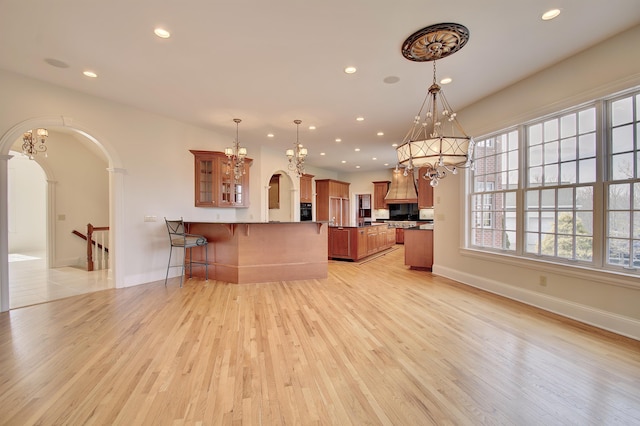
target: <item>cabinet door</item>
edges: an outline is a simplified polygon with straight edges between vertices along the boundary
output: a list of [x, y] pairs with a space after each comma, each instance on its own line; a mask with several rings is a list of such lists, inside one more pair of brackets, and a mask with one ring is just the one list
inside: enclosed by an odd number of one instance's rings
[[430, 184], [430, 180], [425, 179], [422, 177], [426, 171], [426, 168], [420, 168], [418, 175], [418, 208], [432, 208], [434, 205], [433, 187]]
[[378, 182], [373, 182], [374, 186], [374, 209], [385, 209], [388, 207], [386, 201], [384, 199], [388, 191], [388, 188], [390, 181], [380, 181]]
[[386, 229], [387, 233], [387, 243], [390, 248], [396, 244], [396, 236], [395, 229], [393, 228], [388, 228]]
[[218, 173], [218, 163], [216, 157], [211, 155], [195, 156], [195, 207], [217, 207], [218, 191], [217, 183], [215, 178]]
[[378, 226], [368, 227], [367, 232], [368, 236], [367, 241], [367, 253], [370, 254], [376, 253], [378, 250]]
[[307, 174], [305, 174], [300, 177], [300, 203], [309, 203], [313, 202], [312, 179], [315, 176]]
[[367, 245], [367, 238], [368, 238], [366, 230], [360, 228], [357, 232], [358, 237], [357, 240], [357, 259], [360, 259], [367, 256], [368, 252]]
[[350, 258], [351, 236], [350, 229], [346, 228], [330, 228], [330, 233], [331, 237], [329, 251], [330, 249], [329, 257]]
[[218, 159], [221, 172], [218, 174], [220, 191], [219, 204], [220, 207], [248, 207], [249, 165], [245, 162], [245, 172], [238, 181], [235, 180], [232, 168], [229, 165], [226, 157], [219, 157]]

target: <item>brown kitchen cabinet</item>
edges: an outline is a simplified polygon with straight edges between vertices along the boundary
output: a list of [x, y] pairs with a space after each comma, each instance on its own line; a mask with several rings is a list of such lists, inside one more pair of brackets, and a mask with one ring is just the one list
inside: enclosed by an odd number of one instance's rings
[[313, 193], [312, 184], [314, 175], [307, 174], [303, 174], [300, 178], [300, 203], [313, 203]]
[[385, 197], [387, 194], [390, 182], [391, 181], [373, 181], [374, 187], [374, 199], [373, 203], [374, 205], [373, 209], [384, 209], [389, 208], [385, 200]]
[[360, 259], [366, 257], [368, 254], [368, 247], [367, 242], [368, 236], [368, 232], [366, 228], [357, 228], [357, 240], [356, 259]]
[[395, 239], [389, 238], [389, 234], [395, 236], [395, 229], [389, 228], [385, 225], [372, 225], [363, 227], [329, 227], [329, 258], [353, 260], [359, 260], [363, 258], [387, 249], [394, 245]]
[[395, 228], [395, 240], [396, 244], [404, 244], [404, 233], [405, 229], [403, 228]]
[[417, 228], [409, 228], [404, 230], [405, 252], [405, 265], [409, 265], [411, 269], [426, 269], [431, 270], [433, 263], [433, 230], [425, 230]]
[[333, 226], [349, 226], [349, 183], [328, 179], [316, 180], [316, 221], [327, 221]]
[[432, 208], [434, 205], [434, 188], [430, 185], [431, 181], [423, 178], [423, 176], [427, 170], [425, 167], [419, 169], [418, 180], [418, 208]]
[[196, 207], [207, 207], [236, 208], [249, 207], [249, 172], [252, 160], [245, 157], [245, 173], [239, 182], [235, 181], [232, 169], [228, 174], [227, 157], [223, 152], [190, 150], [194, 157], [194, 185], [195, 191], [194, 195]]

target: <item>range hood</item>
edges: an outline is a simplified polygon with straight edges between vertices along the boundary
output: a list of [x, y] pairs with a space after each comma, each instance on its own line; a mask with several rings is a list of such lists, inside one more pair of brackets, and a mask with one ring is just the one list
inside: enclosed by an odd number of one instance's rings
[[402, 171], [396, 171], [394, 170], [392, 174], [392, 180], [387, 194], [384, 201], [388, 204], [394, 204], [417, 203], [417, 192], [416, 190], [414, 176], [412, 172], [408, 173], [406, 177]]

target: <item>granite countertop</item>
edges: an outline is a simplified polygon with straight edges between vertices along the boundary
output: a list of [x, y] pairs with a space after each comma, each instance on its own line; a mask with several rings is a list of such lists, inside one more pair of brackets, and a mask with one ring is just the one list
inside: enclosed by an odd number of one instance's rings
[[365, 228], [375, 226], [387, 226], [387, 224], [385, 223], [367, 223], [363, 225], [349, 226], [343, 226], [333, 225], [329, 225], [329, 227], [336, 228]]
[[416, 230], [423, 230], [432, 231], [434, 228], [434, 224], [432, 223], [428, 223], [430, 224], [422, 224], [414, 227], [406, 228], [405, 227], [405, 231]]
[[259, 222], [255, 221], [251, 222], [244, 222], [240, 221], [236, 222], [220, 222], [216, 221], [196, 220], [186, 220], [185, 218], [184, 223], [192, 223], [209, 224], [232, 225], [258, 225], [281, 224], [327, 224], [327, 221], [279, 221]]

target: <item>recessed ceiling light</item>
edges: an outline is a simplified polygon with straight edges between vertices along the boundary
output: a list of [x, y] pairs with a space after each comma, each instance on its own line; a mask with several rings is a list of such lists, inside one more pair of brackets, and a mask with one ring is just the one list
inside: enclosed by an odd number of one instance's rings
[[375, 161], [378, 159], [375, 157], [373, 157], [372, 160]]
[[441, 84], [445, 85], [450, 83], [452, 82], [452, 78], [448, 77], [444, 78], [440, 81], [440, 85]]
[[560, 9], [552, 9], [543, 13], [541, 17], [543, 21], [544, 20], [551, 20], [555, 18], [561, 13]]
[[97, 74], [95, 72], [88, 70], [87, 70], [83, 72], [83, 76], [84, 75], [91, 78], [97, 78]]
[[335, 142], [339, 142], [338, 143], [342, 141], [340, 138], [336, 138], [335, 141]]
[[342, 160], [341, 163], [344, 164], [346, 163], [346, 160]]
[[356, 169], [359, 169], [361, 166], [360, 165], [356, 165]]
[[311, 130], [315, 130], [316, 128], [316, 126], [312, 125], [310, 125], [308, 129]]
[[323, 152], [320, 153], [321, 156], [325, 156], [326, 154]]
[[394, 147], [397, 147], [398, 145], [399, 144], [395, 143], [390, 146]]
[[385, 134], [382, 132], [377, 132], [377, 136], [382, 136]]
[[389, 163], [384, 163], [384, 166], [389, 166]]
[[360, 121], [358, 122], [364, 121], [364, 117], [360, 116], [356, 118], [356, 121]]
[[267, 137], [272, 138], [274, 137], [274, 134], [273, 133], [269, 133], [268, 135], [267, 133]]
[[162, 28], [158, 28], [160, 27], [154, 29], [154, 34], [159, 37], [165, 39], [170, 38], [171, 35], [170, 32]]
[[360, 148], [355, 148], [354, 151], [359, 152], [360, 150]]
[[352, 66], [347, 66], [344, 70], [345, 73], [349, 74], [353, 74], [357, 71], [356, 67]]

